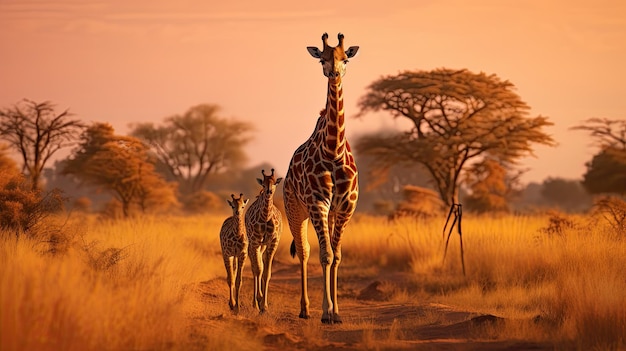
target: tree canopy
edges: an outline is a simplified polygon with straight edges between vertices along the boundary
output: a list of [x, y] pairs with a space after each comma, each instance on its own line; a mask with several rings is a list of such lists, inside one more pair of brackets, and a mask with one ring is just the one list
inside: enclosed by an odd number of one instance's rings
[[502, 163], [514, 164], [517, 159], [533, 153], [532, 144], [554, 145], [554, 139], [542, 130], [553, 124], [544, 116], [529, 117], [530, 108], [515, 92], [514, 84], [502, 80], [494, 74], [474, 73], [464, 69], [456, 70], [443, 68], [430, 71], [406, 71], [395, 75], [383, 77], [370, 84], [365, 95], [359, 101], [359, 118], [370, 112], [382, 111], [389, 112], [392, 118], [401, 118], [410, 121], [411, 127], [406, 131], [379, 135], [375, 133], [360, 138], [356, 144], [357, 151], [375, 156], [380, 167], [388, 167], [396, 163], [421, 163], [427, 168], [443, 201], [447, 206], [458, 202], [458, 191], [461, 173], [470, 160], [478, 160], [487, 155]]
[[210, 174], [226, 169], [236, 168], [245, 161], [246, 157], [243, 147], [252, 139], [249, 134], [253, 129], [251, 124], [218, 116], [219, 106], [203, 104], [192, 107], [182, 115], [176, 115], [166, 118], [161, 126], [156, 126], [152, 123], [144, 123], [133, 125], [131, 135], [145, 140], [151, 147], [159, 162], [157, 168], [166, 170], [167, 176], [177, 181], [182, 194], [189, 194], [203, 189]]
[[62, 148], [72, 145], [85, 126], [78, 120], [72, 119], [68, 109], [60, 113], [55, 112], [55, 105], [48, 101], [39, 103], [25, 99], [10, 108], [0, 109], [0, 138], [5, 139], [13, 149], [21, 155], [23, 162], [21, 170], [29, 176], [32, 189], [39, 189], [41, 173], [53, 154]]
[[614, 193], [622, 195], [626, 195], [626, 120], [615, 120], [603, 118], [589, 118], [581, 124], [571, 129], [587, 131], [600, 150], [586, 165], [588, 169], [584, 175], [583, 185], [587, 191], [593, 194], [610, 193]]
[[154, 166], [148, 155], [148, 147], [138, 139], [133, 137], [115, 135], [111, 125], [104, 123], [96, 123], [85, 130], [82, 136], [80, 145], [66, 161], [62, 173], [73, 175], [83, 182], [109, 190], [122, 205], [123, 216], [129, 216], [131, 205], [135, 204], [143, 210], [151, 204], [162, 203], [164, 199], [174, 199], [173, 190], [154, 170]]

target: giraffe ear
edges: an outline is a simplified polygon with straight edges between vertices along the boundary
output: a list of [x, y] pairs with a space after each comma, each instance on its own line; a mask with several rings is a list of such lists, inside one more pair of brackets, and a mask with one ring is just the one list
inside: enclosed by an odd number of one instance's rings
[[244, 204], [244, 206], [248, 204], [249, 200], [250, 199], [246, 199], [243, 204]]
[[350, 58], [354, 57], [358, 51], [359, 47], [360, 46], [352, 46], [346, 51], [345, 52], [347, 57]]
[[227, 203], [232, 207], [234, 207], [233, 203], [229, 200], [227, 200]]
[[278, 178], [275, 183], [277, 185], [282, 181], [282, 177], [280, 178]]
[[320, 59], [322, 55], [322, 52], [316, 47], [307, 47], [307, 49], [311, 56], [312, 56], [315, 58]]
[[263, 180], [262, 180], [258, 178], [256, 179], [259, 185], [263, 186]]

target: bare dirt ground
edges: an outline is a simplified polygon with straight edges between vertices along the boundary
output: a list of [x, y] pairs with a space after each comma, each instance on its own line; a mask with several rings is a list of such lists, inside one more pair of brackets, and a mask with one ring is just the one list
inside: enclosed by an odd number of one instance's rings
[[[409, 273], [397, 272], [359, 272], [349, 268], [340, 267], [339, 300], [343, 324], [325, 325], [320, 322], [322, 285], [321, 271], [314, 256], [309, 263], [309, 290], [311, 306], [311, 320], [298, 319], [300, 292], [298, 259], [288, 262], [275, 261], [269, 295], [270, 310], [261, 316], [251, 309], [252, 278], [247, 264], [242, 285], [242, 309], [237, 315], [228, 309], [228, 290], [224, 277], [198, 283], [192, 290], [199, 302], [189, 317], [190, 330], [193, 335], [193, 345], [189, 345], [189, 349], [207, 349], [207, 343], [217, 348], [238, 349], [291, 350], [295, 349], [314, 350], [332, 349], [343, 350], [391, 350], [400, 349], [433, 350], [554, 350], [555, 344], [518, 340], [499, 336], [499, 329], [504, 328], [507, 320], [496, 316], [467, 311], [438, 303], [417, 301], [394, 303], [380, 287], [390, 283], [399, 288], [407, 288]], [[225, 342], [215, 344], [216, 335]]]

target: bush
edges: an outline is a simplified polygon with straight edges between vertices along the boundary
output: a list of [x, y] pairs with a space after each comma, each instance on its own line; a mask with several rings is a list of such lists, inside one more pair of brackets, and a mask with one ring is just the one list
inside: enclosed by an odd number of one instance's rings
[[183, 201], [183, 208], [187, 213], [196, 214], [211, 212], [221, 209], [225, 207], [225, 201], [220, 198], [214, 193], [207, 191], [199, 191], [187, 196]]
[[443, 203], [437, 193], [433, 190], [417, 186], [407, 185], [403, 188], [403, 194], [404, 200], [399, 203], [393, 213], [389, 216], [391, 220], [402, 217], [422, 217], [426, 218], [444, 214], [443, 213]]
[[66, 200], [58, 189], [46, 192], [31, 189], [28, 183], [22, 175], [18, 173], [16, 174], [4, 174], [0, 183], [0, 228], [7, 231], [14, 232], [17, 238], [21, 233], [31, 237], [37, 237], [45, 227], [42, 223], [44, 219], [53, 213], [58, 212], [63, 210], [63, 205]]
[[606, 219], [613, 228], [620, 234], [626, 234], [626, 201], [625, 201], [618, 197], [612, 196], [606, 196], [598, 198], [594, 201], [594, 205], [592, 211], [593, 215], [601, 216]]

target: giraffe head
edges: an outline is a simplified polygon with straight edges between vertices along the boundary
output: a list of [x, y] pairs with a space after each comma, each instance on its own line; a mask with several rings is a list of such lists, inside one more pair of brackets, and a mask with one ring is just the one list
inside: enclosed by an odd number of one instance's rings
[[262, 171], [263, 179], [257, 178], [257, 182], [263, 187], [263, 192], [265, 192], [268, 197], [269, 197], [273, 196], [277, 185], [282, 181], [282, 178], [276, 178], [274, 174], [274, 170], [272, 167], [271, 171], [271, 175], [265, 175], [265, 173], [264, 168]]
[[231, 194], [232, 201], [228, 200], [227, 201], [230, 206], [233, 210], [233, 214], [234, 216], [238, 216], [243, 213], [244, 208], [247, 204], [249, 200], [250, 199], [243, 199], [243, 194], [240, 194], [239, 198], [235, 198], [234, 194]]
[[340, 33], [338, 35], [339, 44], [335, 47], [329, 46], [327, 42], [328, 34], [324, 33], [322, 37], [323, 43], [323, 50], [321, 51], [316, 47], [307, 47], [308, 52], [315, 58], [320, 60], [323, 67], [323, 74], [330, 79], [337, 79], [345, 75], [347, 60], [355, 56], [360, 46], [352, 46], [345, 50], [344, 51], [343, 43], [344, 35]]

